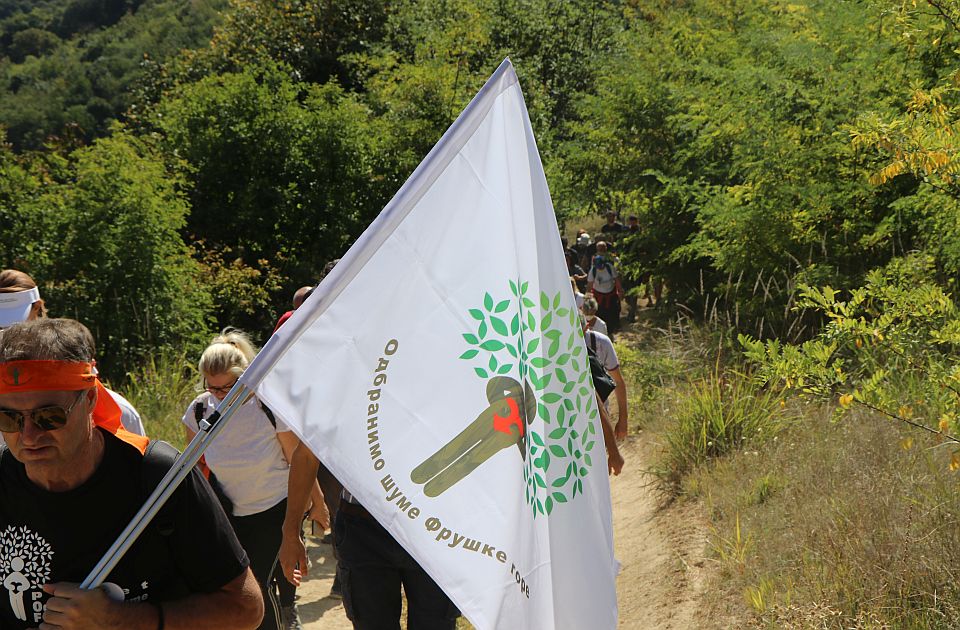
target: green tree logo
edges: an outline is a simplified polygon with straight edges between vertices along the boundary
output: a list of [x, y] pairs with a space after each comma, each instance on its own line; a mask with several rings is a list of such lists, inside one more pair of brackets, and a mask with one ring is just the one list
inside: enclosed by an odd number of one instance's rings
[[525, 496], [534, 516], [551, 514], [557, 504], [566, 503], [584, 492], [583, 480], [593, 467], [591, 454], [597, 443], [595, 423], [597, 412], [589, 367], [577, 311], [561, 305], [561, 292], [551, 296], [541, 291], [538, 304], [529, 292], [529, 282], [509, 282], [512, 296], [497, 300], [489, 293], [484, 294], [482, 306], [468, 311], [478, 329], [462, 335], [469, 347], [459, 358], [474, 363], [475, 374], [487, 382], [487, 396], [491, 406], [448, 444], [414, 470], [411, 476], [416, 483], [427, 483], [426, 494], [435, 496], [470, 472], [494, 453], [517, 444], [524, 461]]

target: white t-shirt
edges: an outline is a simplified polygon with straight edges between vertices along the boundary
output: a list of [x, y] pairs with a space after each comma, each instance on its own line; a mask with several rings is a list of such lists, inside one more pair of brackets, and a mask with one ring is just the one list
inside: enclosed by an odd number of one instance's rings
[[605, 322], [599, 317], [594, 316], [593, 321], [589, 329], [596, 332], [600, 333], [604, 335], [608, 335], [608, 328]]
[[612, 262], [599, 267], [595, 266], [591, 266], [588, 276], [588, 283], [592, 281], [594, 290], [601, 293], [610, 293], [615, 290], [617, 274], [615, 266]]
[[[284, 458], [276, 433], [290, 431], [278, 417], [275, 429], [255, 398], [251, 398], [248, 402], [241, 406], [229, 420], [228, 424], [210, 444], [205, 452], [205, 461], [215, 475], [224, 492], [234, 504], [233, 515], [245, 516], [262, 512], [274, 506], [287, 496], [289, 466]], [[203, 406], [203, 418], [210, 417], [219, 401], [211, 394], [205, 391], [193, 401], [187, 409], [182, 420], [185, 425], [194, 432], [198, 430], [194, 406], [200, 402]]]
[[146, 434], [140, 415], [130, 402], [121, 395], [113, 390], [107, 389], [107, 391], [120, 408], [121, 412], [121, 422], [126, 430], [137, 435], [145, 436]]
[[589, 330], [585, 332], [585, 342], [588, 348], [594, 349], [597, 356], [608, 372], [619, 368], [619, 361], [612, 342], [609, 337], [604, 334], [594, 331]]

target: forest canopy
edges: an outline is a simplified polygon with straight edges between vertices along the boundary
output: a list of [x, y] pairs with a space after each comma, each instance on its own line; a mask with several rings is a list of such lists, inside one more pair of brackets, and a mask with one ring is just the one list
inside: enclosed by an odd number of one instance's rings
[[340, 256], [380, 210], [504, 56], [517, 67], [560, 221], [570, 223], [611, 210], [640, 217], [641, 234], [621, 243], [621, 262], [628, 277], [651, 272], [666, 280], [670, 299], [695, 314], [727, 307], [759, 337], [803, 337], [789, 311], [801, 283], [856, 288], [873, 271], [918, 252], [930, 258], [926, 280], [950, 288], [960, 268], [956, 135], [960, 2], [684, 0], [562, 2], [555, 0], [288, 1], [244, 0], [0, 0], [0, 121], [6, 138], [0, 153], [0, 252], [6, 265], [34, 274], [54, 314], [82, 315], [97, 331], [109, 366], [126, 369], [161, 347], [189, 348], [216, 328], [234, 324], [265, 335], [295, 287], [313, 282], [327, 260]]

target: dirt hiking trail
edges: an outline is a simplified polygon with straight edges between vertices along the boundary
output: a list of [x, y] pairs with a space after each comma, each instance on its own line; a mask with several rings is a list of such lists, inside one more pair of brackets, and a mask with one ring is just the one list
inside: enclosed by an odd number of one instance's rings
[[[695, 506], [675, 504], [665, 508], [660, 507], [649, 477], [643, 473], [652, 449], [645, 442], [645, 432], [630, 436], [621, 448], [627, 463], [621, 476], [611, 479], [616, 556], [623, 566], [617, 580], [620, 628], [676, 630], [722, 627], [704, 617], [703, 607], [700, 602], [706, 588], [706, 529]], [[316, 539], [308, 539], [308, 551], [312, 564], [308, 580], [300, 587], [298, 603], [305, 630], [352, 630], [341, 601], [327, 597], [332, 584], [335, 562], [329, 545], [320, 544]]]

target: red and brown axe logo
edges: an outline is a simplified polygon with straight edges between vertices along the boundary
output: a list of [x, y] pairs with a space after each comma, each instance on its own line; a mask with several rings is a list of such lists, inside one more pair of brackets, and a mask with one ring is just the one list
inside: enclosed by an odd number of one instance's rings
[[432, 498], [438, 496], [468, 475], [499, 451], [516, 445], [520, 451], [521, 457], [525, 458], [528, 427], [536, 411], [536, 400], [529, 384], [525, 382], [523, 388], [513, 377], [497, 376], [487, 380], [486, 394], [489, 404], [466, 428], [410, 472], [413, 483], [424, 484], [424, 493]]

